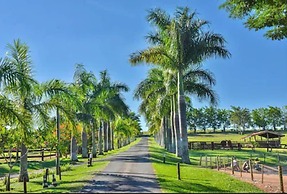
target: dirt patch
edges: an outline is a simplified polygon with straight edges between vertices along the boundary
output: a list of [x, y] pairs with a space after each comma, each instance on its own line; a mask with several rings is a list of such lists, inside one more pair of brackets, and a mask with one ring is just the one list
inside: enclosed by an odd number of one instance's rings
[[[233, 176], [231, 172], [231, 171], [232, 170], [227, 168], [226, 170], [222, 169], [219, 170], [222, 172], [224, 172], [242, 181], [244, 181], [250, 183], [254, 185], [258, 188], [267, 193], [282, 193], [280, 188], [280, 184], [278, 172], [275, 171], [271, 169], [264, 169], [263, 180], [263, 184], [262, 181], [262, 173], [259, 171], [254, 170], [253, 177], [253, 182], [251, 179], [251, 174], [246, 172], [242, 172], [242, 176], [241, 173], [239, 171], [235, 171], [234, 174]], [[284, 174], [283, 179], [284, 191], [287, 192], [287, 178], [286, 174]]]

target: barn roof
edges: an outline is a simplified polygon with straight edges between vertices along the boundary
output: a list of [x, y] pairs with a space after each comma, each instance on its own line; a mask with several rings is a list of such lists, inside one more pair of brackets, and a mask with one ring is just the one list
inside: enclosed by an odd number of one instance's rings
[[272, 138], [277, 138], [286, 136], [280, 133], [278, 133], [271, 131], [269, 131], [265, 130], [265, 131], [256, 132], [248, 135], [242, 138], [243, 139], [255, 136], [259, 136], [267, 138], [267, 137]]

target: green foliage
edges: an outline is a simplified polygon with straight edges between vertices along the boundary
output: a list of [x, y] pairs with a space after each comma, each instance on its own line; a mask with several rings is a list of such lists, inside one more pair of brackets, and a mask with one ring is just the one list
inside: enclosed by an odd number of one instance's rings
[[239, 107], [231, 106], [231, 114], [230, 118], [231, 122], [243, 128], [241, 129], [244, 131], [247, 125], [250, 123], [251, 119], [250, 113], [248, 109], [247, 108], [243, 108]]
[[247, 28], [256, 30], [267, 29], [265, 36], [274, 40], [281, 40], [287, 38], [287, 4], [286, 0], [259, 0], [255, 1], [243, 0], [227, 0], [219, 7], [224, 9], [229, 12], [229, 16], [233, 18], [246, 19], [244, 24]]
[[252, 115], [252, 119], [255, 125], [256, 125], [263, 128], [265, 130], [266, 127], [268, 123], [268, 109], [266, 108], [260, 108], [252, 110], [251, 115]]
[[272, 125], [274, 130], [276, 130], [276, 126], [280, 124], [282, 124], [282, 112], [280, 108], [278, 107], [269, 106], [267, 113], [268, 117], [268, 121], [270, 125], [271, 124]]

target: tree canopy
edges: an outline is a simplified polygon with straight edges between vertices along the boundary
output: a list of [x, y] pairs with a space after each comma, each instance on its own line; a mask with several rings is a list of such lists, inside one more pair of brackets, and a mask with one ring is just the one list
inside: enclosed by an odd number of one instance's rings
[[287, 0], [258, 0], [254, 1], [248, 0], [227, 0], [219, 7], [226, 10], [231, 18], [246, 19], [244, 23], [247, 28], [252, 29], [258, 30], [267, 29], [264, 35], [268, 38], [270, 38], [273, 40], [281, 40], [287, 38]]

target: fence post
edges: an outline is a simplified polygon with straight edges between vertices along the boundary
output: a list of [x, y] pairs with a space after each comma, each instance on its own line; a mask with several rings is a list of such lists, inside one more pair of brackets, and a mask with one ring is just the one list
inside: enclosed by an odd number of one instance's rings
[[61, 167], [59, 165], [59, 180], [61, 180]]
[[226, 162], [225, 164], [226, 161], [224, 157], [223, 160], [224, 169], [226, 172]]
[[240, 160], [239, 163], [240, 175], [242, 178], [242, 162]]
[[205, 168], [207, 168], [207, 155], [205, 158]]
[[212, 168], [212, 157], [210, 155], [210, 168]]
[[202, 154], [200, 157], [199, 166], [203, 165], [202, 164]]
[[48, 185], [49, 183], [49, 170], [50, 169], [46, 168], [45, 174], [47, 181]]
[[278, 152], [277, 154], [277, 160], [279, 166], [280, 164], [280, 156]]
[[254, 178], [253, 175], [253, 169], [252, 160], [249, 160], [250, 171], [251, 177], [252, 182]]
[[26, 194], [27, 192], [27, 183], [26, 176], [23, 177], [23, 181], [24, 193]]
[[222, 163], [221, 156], [219, 156], [219, 168], [223, 167], [222, 166]]
[[217, 155], [216, 161], [217, 167], [218, 172], [219, 170], [219, 157]]
[[265, 160], [266, 156], [264, 152], [263, 156], [264, 158], [264, 163], [265, 165]]
[[261, 168], [261, 183], [263, 184], [264, 170], [264, 165], [262, 163]]
[[178, 180], [181, 180], [180, 175], [180, 163], [177, 163], [177, 174]]
[[283, 177], [282, 172], [282, 166], [278, 166], [278, 171], [280, 184], [280, 188], [282, 193], [284, 193]]
[[41, 161], [44, 161], [44, 149], [42, 149], [41, 152]]
[[233, 162], [234, 158], [232, 156], [231, 161], [231, 165], [232, 175], [234, 175], [234, 169]]

